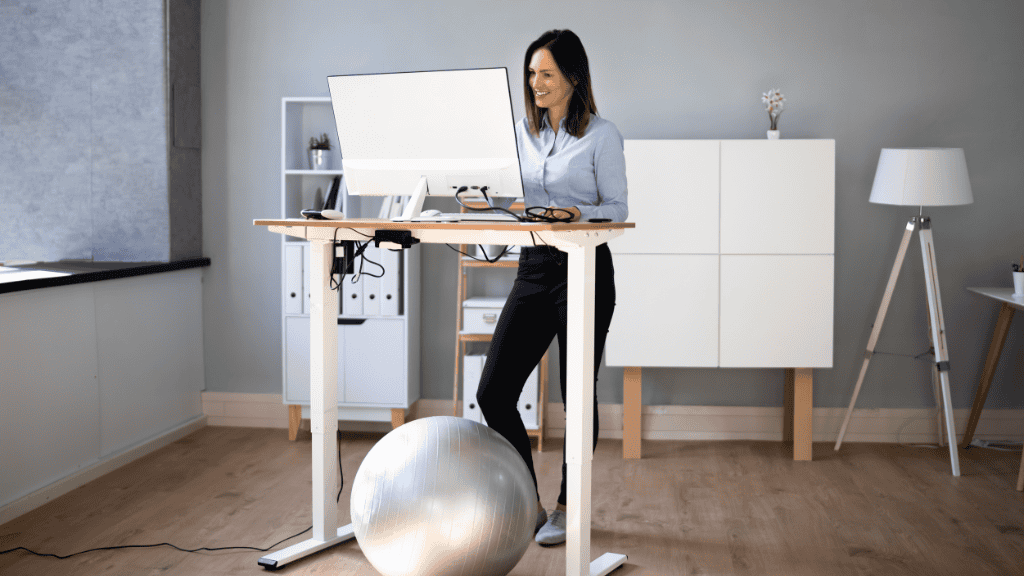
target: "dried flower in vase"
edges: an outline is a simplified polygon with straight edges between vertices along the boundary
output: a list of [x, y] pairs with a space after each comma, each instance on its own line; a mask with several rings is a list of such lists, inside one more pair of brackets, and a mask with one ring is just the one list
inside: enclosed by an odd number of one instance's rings
[[784, 109], [785, 103], [785, 98], [778, 89], [772, 89], [762, 95], [762, 102], [764, 103], [770, 119], [770, 130], [777, 130], [777, 124], [778, 118]]
[[311, 137], [309, 149], [313, 150], [331, 150], [331, 144], [327, 134], [323, 133], [319, 140], [315, 137]]

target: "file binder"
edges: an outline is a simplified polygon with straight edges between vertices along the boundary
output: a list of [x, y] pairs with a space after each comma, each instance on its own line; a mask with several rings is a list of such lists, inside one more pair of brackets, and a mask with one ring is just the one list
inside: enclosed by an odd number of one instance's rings
[[342, 281], [342, 294], [341, 313], [347, 315], [363, 315], [363, 287], [362, 278], [356, 283], [352, 282], [353, 276], [347, 274]]
[[359, 281], [363, 286], [362, 297], [363, 301], [362, 310], [362, 315], [373, 316], [381, 315], [381, 302], [380, 291], [382, 278], [376, 277], [372, 275], [380, 275], [380, 268], [370, 262], [381, 263], [381, 248], [370, 246], [364, 251], [364, 256], [368, 261], [362, 263], [365, 274], [360, 275]]
[[401, 252], [384, 249], [381, 249], [381, 262], [385, 269], [384, 275], [380, 284], [380, 304], [381, 314], [385, 316], [398, 316], [401, 310], [400, 303], [401, 296], [400, 289], [403, 273], [402, 267]]
[[284, 298], [286, 314], [301, 314], [303, 310], [303, 302], [305, 290], [303, 290], [303, 246], [299, 244], [285, 246], [285, 269]]
[[[463, 417], [486, 425], [486, 419], [481, 412], [477, 404], [476, 395], [483, 368], [486, 362], [486, 355], [464, 355], [463, 360]], [[535, 366], [528, 378], [516, 406], [527, 429], [536, 429], [538, 425], [538, 390], [539, 366]]]
[[476, 394], [486, 357], [482, 355], [465, 355], [463, 358], [464, 363], [463, 382], [463, 417], [481, 423], [486, 423], [477, 403]]

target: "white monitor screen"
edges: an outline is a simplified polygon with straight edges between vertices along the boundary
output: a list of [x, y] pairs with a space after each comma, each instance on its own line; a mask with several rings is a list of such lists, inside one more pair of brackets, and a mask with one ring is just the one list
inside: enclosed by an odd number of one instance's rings
[[419, 182], [426, 177], [427, 195], [453, 195], [460, 186], [486, 186], [488, 195], [520, 197], [523, 193], [507, 72], [505, 68], [477, 69], [330, 76], [328, 80], [348, 193], [368, 195], [412, 195]]

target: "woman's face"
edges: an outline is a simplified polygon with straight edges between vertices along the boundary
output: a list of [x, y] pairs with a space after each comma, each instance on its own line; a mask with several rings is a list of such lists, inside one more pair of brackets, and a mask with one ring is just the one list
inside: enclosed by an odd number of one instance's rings
[[543, 48], [534, 51], [528, 68], [529, 72], [529, 80], [537, 108], [559, 108], [567, 105], [572, 91], [572, 85], [562, 74], [549, 50]]

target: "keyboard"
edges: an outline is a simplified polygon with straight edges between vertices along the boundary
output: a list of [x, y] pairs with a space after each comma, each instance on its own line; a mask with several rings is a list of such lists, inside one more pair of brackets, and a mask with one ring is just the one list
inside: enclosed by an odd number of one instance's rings
[[486, 212], [474, 213], [442, 213], [430, 216], [421, 216], [412, 218], [412, 221], [427, 222], [475, 221], [487, 221], [514, 222], [518, 221], [514, 216], [504, 213], [490, 213]]

